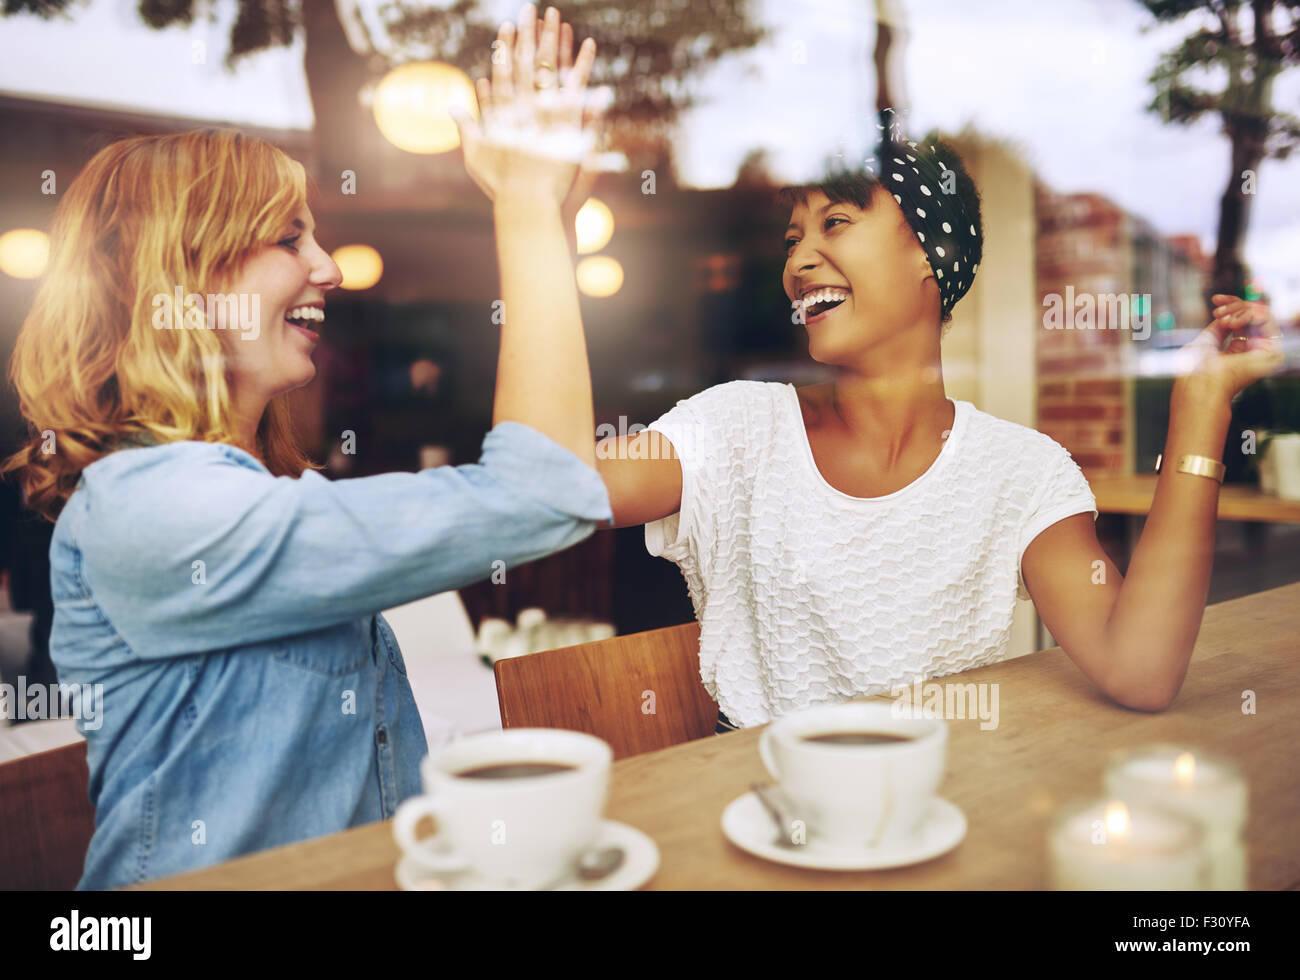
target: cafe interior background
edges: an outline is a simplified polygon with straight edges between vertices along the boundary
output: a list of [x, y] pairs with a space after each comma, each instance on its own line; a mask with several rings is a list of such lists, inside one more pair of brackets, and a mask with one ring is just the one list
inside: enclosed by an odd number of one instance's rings
[[[587, 0], [571, 0], [561, 13], [600, 46], [593, 83], [613, 87], [608, 151], [623, 158], [622, 170], [602, 175], [577, 224], [578, 276], [599, 422], [606, 434], [649, 423], [680, 399], [731, 378], [810, 382], [822, 377], [781, 288], [783, 213], [774, 190], [870, 153], [882, 108], [912, 137], [937, 128], [961, 151], [984, 198], [985, 267], [942, 341], [946, 392], [996, 416], [1042, 430], [1069, 450], [1095, 487], [1152, 471], [1165, 437], [1173, 352], [1209, 323], [1205, 295], [1239, 257], [1244, 295], [1268, 300], [1284, 336], [1285, 367], [1238, 399], [1228, 442], [1226, 483], [1280, 502], [1300, 495], [1300, 158], [1284, 154], [1300, 136], [1300, 38], [1287, 38], [1281, 73], [1268, 85], [1239, 84], [1231, 96], [1199, 102], [1191, 90], [1221, 91], [1232, 52], [1208, 50], [1193, 38], [1208, 12], [1161, 24], [1138, 0], [1008, 0], [971, 6], [941, 0]], [[316, 380], [293, 395], [295, 418], [308, 449], [334, 479], [474, 461], [490, 421], [498, 337], [492, 318], [498, 287], [489, 203], [465, 174], [447, 108], [484, 75], [497, 23], [516, 14], [517, 0], [159, 3], [76, 0], [9, 4], [0, 22], [0, 350], [6, 365], [43, 270], [45, 237], [60, 193], [96, 150], [119, 137], [225, 124], [262, 135], [305, 163], [320, 189], [313, 205], [319, 237], [346, 272], [344, 287], [331, 293]], [[646, 553], [641, 527], [597, 533], [578, 547], [482, 584], [391, 612], [431, 742], [500, 726], [491, 658], [691, 621], [694, 615], [678, 568]], [[6, 589], [0, 591], [0, 679], [39, 678], [49, 624], [47, 526], [19, 511], [15, 488], [5, 486]], [[1300, 580], [1300, 517], [1219, 521], [1209, 604]], [[1045, 323], [1046, 298], [1066, 291], [1123, 294], [1132, 329], [1052, 330]], [[70, 719], [24, 723], [0, 718], [0, 762], [80, 739]], [[1124, 570], [1144, 516], [1103, 505], [1097, 530], [1111, 558]], [[1012, 657], [1055, 644], [1024, 601], [1013, 628]], [[13, 452], [24, 429], [8, 379], [0, 396], [0, 451]], [[1225, 114], [1265, 122], [1272, 134], [1263, 146], [1225, 135]], [[1203, 58], [1170, 89], [1178, 52]], [[1235, 452], [1251, 432], [1266, 453]]]

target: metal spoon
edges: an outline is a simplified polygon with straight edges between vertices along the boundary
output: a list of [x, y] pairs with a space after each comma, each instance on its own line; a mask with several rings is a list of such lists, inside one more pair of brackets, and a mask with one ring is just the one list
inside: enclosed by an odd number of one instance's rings
[[584, 881], [594, 881], [609, 876], [622, 865], [626, 856], [622, 847], [612, 846], [603, 848], [593, 848], [581, 853], [577, 863], [577, 877]]
[[788, 819], [789, 807], [789, 800], [781, 790], [773, 784], [754, 783], [751, 788], [757, 797], [773, 818], [777, 826], [777, 833], [775, 843], [779, 846], [792, 849], [802, 846], [791, 839], [789, 829], [792, 821]]
[[591, 847], [580, 854], [571, 872], [567, 872], [557, 878], [538, 887], [540, 891], [581, 889], [584, 884], [605, 878], [619, 868], [624, 863], [625, 853], [621, 846]]

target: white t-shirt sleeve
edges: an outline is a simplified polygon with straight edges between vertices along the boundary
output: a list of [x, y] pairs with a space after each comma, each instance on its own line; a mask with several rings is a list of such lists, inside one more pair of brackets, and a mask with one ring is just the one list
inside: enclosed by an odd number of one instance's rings
[[682, 470], [682, 501], [678, 513], [644, 525], [647, 551], [680, 564], [687, 559], [703, 572], [713, 548], [719, 508], [735, 506], [734, 489], [737, 480], [744, 481], [744, 445], [754, 400], [764, 386], [756, 381], [735, 381], [715, 386], [684, 400], [647, 427], [666, 436], [677, 454]]
[[[1091, 512], [1095, 521], [1098, 515], [1095, 498], [1080, 468], [1065, 448], [1052, 440], [1043, 478], [1028, 509], [1019, 540], [1020, 563], [1028, 546], [1039, 534], [1054, 524], [1075, 514]], [[1022, 572], [1018, 563], [1018, 598], [1027, 600], [1031, 598], [1025, 586]]]

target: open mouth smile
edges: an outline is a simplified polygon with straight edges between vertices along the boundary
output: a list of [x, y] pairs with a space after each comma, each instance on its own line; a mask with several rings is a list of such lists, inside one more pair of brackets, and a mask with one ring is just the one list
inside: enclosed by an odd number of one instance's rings
[[315, 328], [324, 323], [325, 314], [323, 308], [308, 305], [296, 307], [288, 311], [284, 318], [286, 323], [315, 343], [319, 342], [320, 338], [319, 330]]
[[801, 301], [805, 325], [819, 322], [844, 303], [850, 294], [851, 290], [836, 288], [826, 288], [811, 292], [805, 295]]

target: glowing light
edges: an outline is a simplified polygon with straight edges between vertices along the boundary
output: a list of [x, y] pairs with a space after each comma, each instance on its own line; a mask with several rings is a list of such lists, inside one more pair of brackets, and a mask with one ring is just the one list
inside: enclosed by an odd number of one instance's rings
[[591, 256], [581, 260], [576, 267], [576, 281], [579, 288], [585, 295], [601, 298], [611, 296], [621, 288], [624, 276], [621, 264], [611, 257], [605, 256]]
[[578, 212], [575, 219], [576, 242], [578, 254], [596, 253], [610, 241], [615, 226], [612, 212], [608, 206], [598, 199], [590, 197]]
[[383, 263], [380, 255], [372, 246], [361, 244], [352, 244], [339, 247], [332, 253], [332, 257], [344, 276], [340, 288], [352, 290], [363, 290], [374, 286], [383, 275]]
[[374, 117], [382, 135], [398, 148], [413, 153], [432, 154], [450, 151], [460, 146], [459, 132], [448, 110], [458, 105], [476, 118], [479, 114], [473, 84], [466, 74], [454, 66], [438, 62], [416, 62], [402, 65], [388, 72], [375, 88], [373, 96]]
[[1115, 801], [1107, 805], [1104, 816], [1104, 822], [1108, 834], [1112, 836], [1123, 836], [1128, 833], [1130, 821], [1129, 814], [1126, 806], [1121, 802]]
[[1189, 752], [1183, 752], [1174, 760], [1174, 772], [1176, 785], [1187, 786], [1193, 782], [1195, 774], [1195, 757]]
[[14, 278], [23, 279], [33, 279], [42, 275], [48, 262], [49, 252], [49, 239], [45, 232], [34, 229], [15, 229], [0, 235], [0, 271]]

